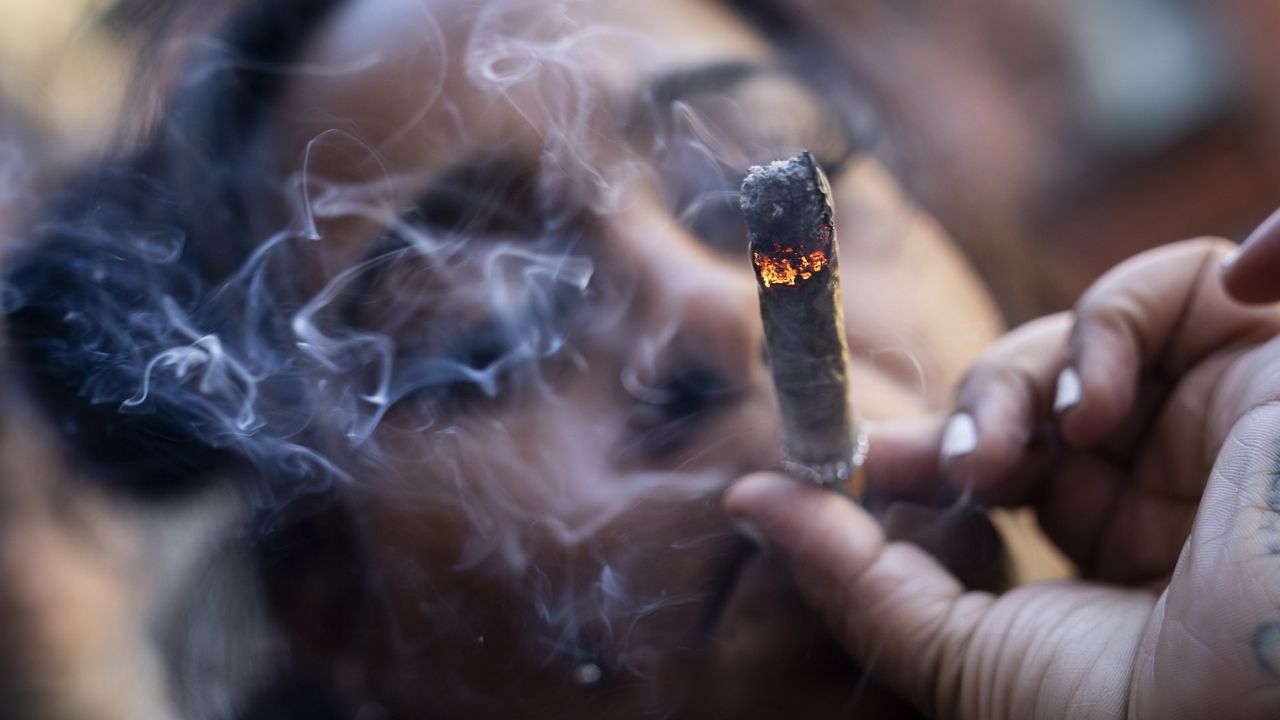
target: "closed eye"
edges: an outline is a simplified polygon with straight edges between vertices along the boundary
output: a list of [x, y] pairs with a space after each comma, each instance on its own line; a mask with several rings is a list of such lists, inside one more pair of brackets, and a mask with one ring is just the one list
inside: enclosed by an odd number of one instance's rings
[[411, 224], [420, 224], [429, 229], [472, 238], [499, 236], [514, 239], [533, 239], [541, 236], [546, 228], [546, 206], [538, 191], [536, 169], [516, 158], [494, 153], [482, 153], [456, 166], [442, 175], [421, 196], [406, 220]]
[[[484, 151], [451, 168], [436, 179], [378, 245], [379, 253], [400, 253], [395, 261], [368, 276], [349, 301], [349, 320], [393, 338], [396, 350], [388, 396], [393, 403], [409, 402], [430, 416], [463, 412], [495, 402], [509, 402], [544, 379], [549, 362], [563, 346], [579, 309], [592, 264], [571, 251], [592, 228], [582, 208], [547, 194], [535, 168], [515, 157]], [[428, 236], [450, 240], [436, 245], [415, 243], [411, 233], [419, 231]]]
[[511, 320], [488, 320], [463, 331], [445, 344], [440, 352], [409, 352], [398, 361], [394, 381], [394, 396], [399, 399], [427, 403], [434, 413], [452, 414], [474, 407], [479, 404], [510, 399], [535, 376], [540, 354], [532, 338], [522, 334]]

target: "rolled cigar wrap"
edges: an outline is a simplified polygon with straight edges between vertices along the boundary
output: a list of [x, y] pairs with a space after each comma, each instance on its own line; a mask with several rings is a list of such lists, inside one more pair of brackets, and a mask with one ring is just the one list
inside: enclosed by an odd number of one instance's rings
[[849, 394], [849, 356], [842, 313], [836, 233], [828, 180], [807, 151], [793, 158], [750, 168], [741, 188], [741, 205], [747, 226], [751, 258], [758, 284], [760, 306], [769, 362], [780, 405], [785, 468], [793, 477], [857, 497], [863, 489], [862, 465], [866, 454], [866, 439], [857, 422]]

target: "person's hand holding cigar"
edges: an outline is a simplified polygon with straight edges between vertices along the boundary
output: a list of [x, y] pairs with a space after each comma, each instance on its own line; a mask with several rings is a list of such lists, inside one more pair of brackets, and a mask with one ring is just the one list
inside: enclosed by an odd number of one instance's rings
[[1074, 311], [1029, 322], [994, 345], [960, 385], [953, 414], [908, 427], [867, 425], [871, 445], [864, 469], [871, 487], [891, 491], [933, 485], [987, 505], [1032, 506], [1044, 531], [1079, 568], [1081, 579], [1023, 586], [1001, 595], [968, 591], [935, 559], [911, 544], [887, 541], [879, 524], [851, 499], [778, 474], [755, 475], [740, 480], [725, 497], [729, 513], [754, 525], [788, 563], [803, 594], [822, 614], [856, 660], [931, 716], [971, 718], [1280, 717], [1280, 339], [1280, 309], [1238, 305], [1225, 291], [1219, 267], [1232, 244], [1200, 239], [1149, 251], [1111, 270], [1082, 297]]

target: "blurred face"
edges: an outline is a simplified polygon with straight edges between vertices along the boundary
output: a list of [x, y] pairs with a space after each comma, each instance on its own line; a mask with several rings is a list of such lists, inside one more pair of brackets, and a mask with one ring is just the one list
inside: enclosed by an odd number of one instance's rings
[[390, 1], [353, 4], [331, 23], [306, 63], [357, 70], [301, 77], [290, 90], [281, 122], [284, 173], [305, 185], [318, 241], [309, 251], [309, 274], [329, 281], [343, 317], [361, 332], [389, 339], [389, 369], [369, 387], [369, 435], [349, 462], [353, 496], [396, 630], [388, 691], [408, 704], [465, 708], [467, 715], [554, 712], [560, 704], [637, 714], [689, 711], [704, 704], [737, 716], [763, 711], [761, 701], [831, 712], [847, 707], [857, 675], [813, 668], [831, 661], [813, 624], [780, 584], [781, 576], [728, 525], [717, 504], [720, 491], [739, 474], [778, 465], [778, 432], [736, 190], [747, 166], [811, 149], [830, 173], [837, 201], [848, 328], [860, 411], [873, 418], [908, 416], [936, 404], [961, 366], [997, 326], [983, 293], [929, 221], [905, 202], [873, 162], [858, 152], [845, 126], [820, 95], [783, 71], [762, 40], [717, 5], [697, 2], [467, 5]]
[[[342, 7], [309, 46], [272, 117], [267, 145], [287, 196], [291, 281], [303, 290], [291, 327], [322, 409], [308, 419], [318, 453], [336, 465], [377, 602], [364, 618], [376, 639], [340, 652], [363, 668], [357, 687], [398, 711], [427, 708], [455, 717], [768, 716], [789, 712], [877, 714], [877, 705], [789, 591], [785, 578], [721, 513], [718, 495], [740, 474], [778, 466], [779, 430], [736, 193], [746, 167], [810, 149], [832, 178], [856, 400], [866, 418], [908, 417], [938, 405], [965, 364], [998, 328], [988, 298], [936, 228], [857, 147], [844, 122], [818, 92], [787, 73], [764, 40], [715, 3], [689, 1], [571, 3], [369, 0]], [[298, 622], [300, 648], [329, 630]], [[258, 224], [271, 230], [275, 212], [262, 201]]]

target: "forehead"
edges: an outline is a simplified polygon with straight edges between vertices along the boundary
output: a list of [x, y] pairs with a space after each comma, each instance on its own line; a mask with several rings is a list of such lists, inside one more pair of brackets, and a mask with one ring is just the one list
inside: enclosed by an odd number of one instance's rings
[[[558, 182], [572, 182], [575, 177], [612, 184], [615, 179], [599, 176], [603, 169], [628, 175], [627, 164], [615, 162], [624, 151], [623, 125], [653, 79], [712, 64], [741, 63], [766, 66], [772, 61], [769, 45], [718, 3], [699, 0], [657, 0], [641, 3], [620, 0], [553, 2], [518, 0], [478, 3], [463, 0], [372, 0], [345, 4], [325, 25], [296, 64], [276, 116], [271, 146], [282, 181], [311, 185], [305, 214], [325, 241], [316, 277], [325, 278], [363, 255], [367, 244], [398, 211], [414, 202], [431, 180], [469, 156], [500, 150], [503, 155], [533, 161], [550, 158]], [[332, 206], [314, 202], [317, 196], [343, 198]]]
[[425, 0], [375, 0], [348, 4], [323, 28], [300, 66], [306, 68], [292, 84], [284, 104], [285, 137], [295, 155], [325, 133], [344, 135], [380, 156], [379, 174], [430, 173], [451, 163], [471, 149], [498, 144], [538, 152], [553, 131], [577, 142], [598, 141], [599, 124], [619, 116], [650, 79], [682, 69], [722, 61], [768, 62], [768, 45], [717, 4], [695, 0], [658, 0], [654, 2], [429, 2]]

